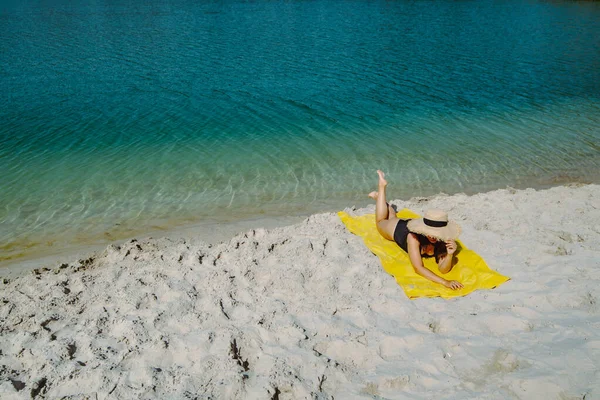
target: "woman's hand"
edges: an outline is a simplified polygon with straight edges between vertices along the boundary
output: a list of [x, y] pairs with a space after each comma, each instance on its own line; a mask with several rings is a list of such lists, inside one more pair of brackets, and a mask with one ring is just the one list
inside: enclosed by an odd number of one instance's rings
[[445, 242], [445, 245], [447, 250], [447, 254], [452, 255], [454, 254], [457, 249], [457, 245], [455, 241], [456, 240], [449, 240]]
[[457, 290], [463, 288], [463, 286], [460, 282], [452, 280], [453, 281], [446, 281], [444, 284], [444, 286], [453, 290]]

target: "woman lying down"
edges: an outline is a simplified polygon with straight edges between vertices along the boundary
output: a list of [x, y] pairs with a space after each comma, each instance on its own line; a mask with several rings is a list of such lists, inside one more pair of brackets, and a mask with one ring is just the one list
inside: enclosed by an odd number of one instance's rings
[[384, 173], [378, 169], [379, 180], [377, 192], [372, 192], [368, 195], [376, 201], [376, 223], [378, 231], [385, 239], [396, 242], [407, 253], [416, 273], [434, 282], [455, 290], [464, 287], [461, 283], [453, 280], [449, 281], [431, 271], [424, 266], [422, 257], [435, 257], [440, 274], [445, 274], [452, 270], [457, 245], [456, 240], [460, 233], [460, 227], [452, 221], [448, 221], [447, 213], [440, 210], [429, 210], [425, 213], [424, 218], [406, 220], [397, 218], [395, 210], [386, 202], [386, 188], [387, 184]]

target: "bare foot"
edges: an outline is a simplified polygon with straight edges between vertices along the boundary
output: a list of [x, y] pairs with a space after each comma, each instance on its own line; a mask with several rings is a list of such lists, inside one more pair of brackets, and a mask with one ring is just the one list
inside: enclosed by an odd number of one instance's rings
[[377, 172], [379, 176], [379, 186], [383, 186], [383, 187], [387, 186], [388, 182], [385, 179], [385, 175], [381, 170], [377, 170]]
[[378, 196], [378, 192], [374, 191], [370, 193], [369, 192], [368, 197], [369, 197], [375, 200], [377, 200]]

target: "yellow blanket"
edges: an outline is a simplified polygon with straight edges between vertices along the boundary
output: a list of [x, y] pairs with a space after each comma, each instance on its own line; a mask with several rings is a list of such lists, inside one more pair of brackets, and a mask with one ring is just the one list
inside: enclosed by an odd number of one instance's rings
[[[380, 258], [385, 271], [394, 276], [399, 285], [403, 288], [407, 296], [411, 299], [419, 297], [438, 297], [448, 298], [466, 295], [477, 289], [492, 289], [510, 279], [490, 269], [482, 258], [473, 251], [466, 248], [462, 242], [458, 241], [459, 249], [455, 255], [457, 262], [451, 271], [442, 277], [448, 280], [456, 280], [463, 284], [464, 288], [455, 291], [430, 281], [416, 274], [407, 254], [395, 242], [384, 239], [377, 231], [374, 214], [352, 217], [344, 212], [339, 212], [338, 215], [351, 233], [361, 236], [369, 249]], [[425, 267], [440, 275], [434, 258], [423, 258]], [[407, 209], [403, 209], [397, 214], [399, 218], [419, 218], [420, 216]]]

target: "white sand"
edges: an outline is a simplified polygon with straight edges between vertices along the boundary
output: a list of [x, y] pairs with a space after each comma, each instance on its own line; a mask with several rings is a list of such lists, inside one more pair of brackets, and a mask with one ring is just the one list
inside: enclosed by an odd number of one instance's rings
[[[600, 276], [600, 185], [520, 191], [502, 190], [473, 196], [459, 195], [393, 202], [421, 213], [428, 207], [445, 208], [463, 227], [462, 241], [484, 257], [490, 267], [513, 279], [498, 288], [450, 300], [430, 299], [408, 300], [393, 278], [384, 272], [377, 258], [365, 247], [360, 238], [349, 233], [334, 213], [315, 215], [296, 225], [269, 230], [257, 229], [237, 235], [227, 242], [212, 246], [196, 239], [132, 241], [78, 261], [10, 279], [0, 286], [0, 399], [40, 398], [299, 399], [389, 398], [394, 399], [600, 399], [600, 312], [598, 303]], [[373, 211], [373, 207], [352, 212], [359, 214]]]

